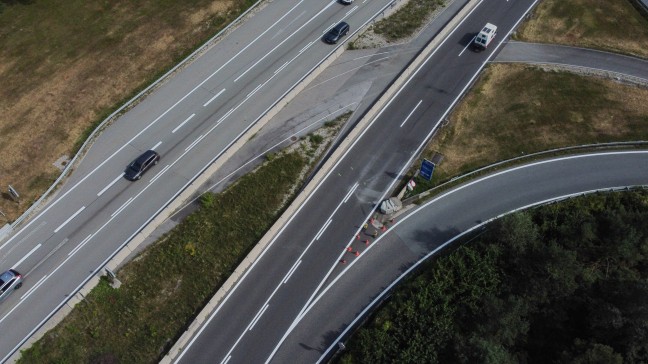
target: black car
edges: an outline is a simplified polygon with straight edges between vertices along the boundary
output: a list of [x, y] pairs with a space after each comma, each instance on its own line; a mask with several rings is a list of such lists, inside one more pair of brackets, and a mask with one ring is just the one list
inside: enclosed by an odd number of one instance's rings
[[348, 23], [344, 22], [340, 22], [335, 26], [328, 32], [326, 34], [323, 39], [326, 43], [333, 44], [337, 43], [339, 39], [348, 33], [350, 28]]
[[130, 164], [127, 168], [125, 172], [125, 178], [126, 178], [132, 181], [139, 180], [144, 173], [151, 167], [159, 162], [161, 156], [156, 152], [152, 150], [147, 150]]

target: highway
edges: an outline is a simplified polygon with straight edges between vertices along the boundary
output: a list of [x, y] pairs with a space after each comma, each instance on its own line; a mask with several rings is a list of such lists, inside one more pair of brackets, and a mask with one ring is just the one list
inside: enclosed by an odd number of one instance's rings
[[[321, 290], [333, 271], [338, 267], [348, 245], [354, 241], [357, 234], [374, 209], [374, 205], [386, 195], [460, 97], [470, 86], [486, 63], [493, 57], [500, 44], [536, 2], [484, 0], [480, 2], [438, 48], [433, 52], [425, 63], [369, 125], [315, 190], [228, 295], [178, 358], [177, 362], [185, 363], [208, 362], [233, 363], [255, 363], [271, 361], [277, 353], [286, 332]], [[498, 25], [498, 36], [488, 50], [476, 53], [468, 49], [469, 42], [487, 21]], [[351, 263], [353, 256], [346, 256]]]
[[[23, 288], [0, 305], [0, 329], [4, 333], [0, 345], [0, 361], [4, 362], [40, 327], [71, 300], [79, 300], [75, 295], [84, 284], [101, 273], [105, 263], [125, 246], [141, 229], [157, 215], [207, 167], [233, 154], [232, 146], [274, 105], [337, 48], [320, 42], [322, 35], [331, 26], [343, 19], [351, 23], [353, 33], [385, 8], [387, 1], [377, 0], [344, 6], [334, 1], [282, 1], [269, 2], [249, 20], [239, 25], [218, 43], [207, 48], [194, 60], [183, 67], [104, 131], [70, 177], [37, 215], [33, 217], [0, 245], [0, 269], [15, 268], [26, 276]], [[162, 155], [161, 161], [140, 181], [134, 183], [123, 179], [123, 172], [128, 163], [146, 149], [154, 149]]]
[[335, 353], [337, 349], [337, 343], [346, 339], [351, 325], [355, 325], [371, 308], [384, 299], [389, 289], [420, 263], [468, 232], [478, 229], [489, 221], [511, 212], [556, 200], [599, 190], [620, 189], [632, 186], [648, 186], [648, 151], [615, 152], [579, 155], [540, 161], [494, 173], [451, 189], [404, 216], [399, 217], [399, 221], [364, 252], [360, 258], [349, 265], [338, 267], [334, 273], [335, 280], [328, 283], [289, 334], [280, 350], [276, 354], [274, 362], [314, 363]]

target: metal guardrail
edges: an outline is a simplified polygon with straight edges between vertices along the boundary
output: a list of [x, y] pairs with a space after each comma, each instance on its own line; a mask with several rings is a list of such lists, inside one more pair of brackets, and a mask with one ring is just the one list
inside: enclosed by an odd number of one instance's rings
[[49, 196], [71, 171], [74, 165], [85, 152], [87, 148], [95, 138], [101, 129], [111, 120], [144, 96], [177, 70], [190, 62], [196, 55], [205, 50], [210, 46], [212, 42], [238, 24], [240, 20], [246, 16], [261, 3], [266, 0], [259, 0], [250, 7], [233, 21], [204, 43], [163, 75], [121, 106], [102, 121], [91, 133], [72, 159], [66, 166], [59, 176], [37, 201], [32, 204], [28, 210], [27, 210], [11, 224], [11, 229], [13, 230], [31, 215]]
[[579, 150], [597, 148], [621, 147], [631, 145], [643, 145], [648, 146], [648, 141], [630, 141], [628, 142], [618, 142], [594, 144], [587, 144], [553, 149], [524, 155], [497, 162], [484, 167], [482, 167], [467, 173], [453, 178], [431, 189], [407, 198], [403, 200], [403, 206], [414, 203], [418, 200], [431, 194], [443, 188], [452, 183], [455, 183], [460, 180], [466, 179], [471, 176], [481, 173], [488, 170], [493, 170], [498, 167], [524, 159], [530, 159], [541, 156], [573, 150]]

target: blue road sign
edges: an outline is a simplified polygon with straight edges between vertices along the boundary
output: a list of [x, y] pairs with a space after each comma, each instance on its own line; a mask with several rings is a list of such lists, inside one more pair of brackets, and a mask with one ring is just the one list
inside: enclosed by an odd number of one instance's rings
[[434, 163], [426, 159], [425, 158], [422, 162], [420, 170], [420, 176], [426, 179], [427, 180], [431, 180], [432, 175], [435, 167]]

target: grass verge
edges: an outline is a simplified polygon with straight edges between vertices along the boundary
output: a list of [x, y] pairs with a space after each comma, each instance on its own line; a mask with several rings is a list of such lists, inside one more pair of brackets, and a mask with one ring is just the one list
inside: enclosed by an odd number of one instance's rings
[[118, 272], [118, 277], [123, 284], [119, 289], [112, 289], [105, 279], [56, 327], [23, 353], [19, 363], [74, 363], [91, 362], [110, 363], [114, 362], [143, 363], [158, 361], [171, 347], [198, 313], [289, 204], [305, 176], [313, 166], [339, 129], [339, 122], [349, 117], [345, 114], [283, 152], [276, 153], [254, 172], [243, 177], [220, 194], [207, 193], [202, 196], [200, 209], [182, 221], [179, 225]]
[[348, 44], [348, 49], [354, 49], [375, 48], [385, 46], [385, 43], [400, 41], [405, 39], [414, 35], [437, 10], [445, 6], [447, 0], [408, 0], [406, 4], [387, 17], [380, 20], [366, 30], [354, 41]]
[[42, 0], [3, 1], [0, 10], [0, 85], [0, 134], [3, 138], [0, 147], [0, 186], [13, 185], [22, 196], [22, 203], [18, 204], [7, 198], [0, 199], [0, 209], [12, 222], [49, 187], [35, 182], [40, 176], [61, 173], [51, 164], [62, 156], [74, 153], [96, 125], [128, 99], [123, 95], [134, 95], [215, 34], [253, 4], [252, 0], [156, 0], [102, 2]]
[[518, 32], [516, 38], [525, 41], [547, 43], [554, 43], [606, 50], [648, 58], [648, 18], [639, 13], [630, 0], [573, 0], [569, 1], [559, 0], [544, 0], [538, 5], [529, 21], [525, 22]]
[[418, 169], [422, 158], [430, 159], [433, 153], [438, 152], [444, 156], [442, 163], [436, 168], [432, 182], [416, 177], [417, 186], [412, 194], [419, 193], [448, 180], [453, 177], [495, 162], [545, 150], [576, 145], [625, 141], [648, 140], [648, 104], [644, 102], [648, 97], [648, 89], [624, 84], [609, 80], [582, 76], [563, 71], [546, 70], [534, 66], [495, 64], [487, 68], [473, 89], [451, 115], [449, 123], [440, 129], [410, 172], [410, 176]]

